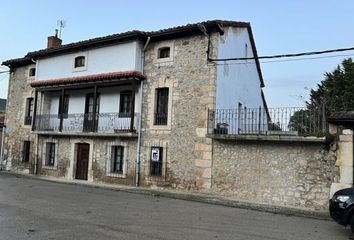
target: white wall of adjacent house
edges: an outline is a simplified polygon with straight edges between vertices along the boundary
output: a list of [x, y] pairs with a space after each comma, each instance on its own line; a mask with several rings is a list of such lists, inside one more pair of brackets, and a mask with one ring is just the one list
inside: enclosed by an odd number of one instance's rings
[[[39, 59], [36, 71], [36, 80], [47, 80], [60, 78], [81, 76], [104, 73], [135, 70], [140, 71], [141, 69], [141, 44], [136, 41], [125, 43], [83, 51], [61, 55], [48, 57], [48, 58]], [[85, 67], [75, 68], [74, 65], [75, 58], [79, 56], [85, 56]]]
[[[216, 106], [217, 109], [228, 109], [243, 110], [238, 113], [237, 112], [236, 123], [238, 129], [246, 128], [246, 118], [253, 117], [245, 114], [251, 111], [250, 109], [257, 108], [264, 108], [261, 94], [260, 79], [255, 62], [255, 60], [248, 60], [246, 61], [226, 61], [217, 63]], [[217, 49], [217, 58], [231, 58], [254, 57], [252, 47], [247, 28], [225, 27], [224, 29], [225, 33], [218, 38]], [[250, 126], [252, 127], [260, 128], [256, 126]]]

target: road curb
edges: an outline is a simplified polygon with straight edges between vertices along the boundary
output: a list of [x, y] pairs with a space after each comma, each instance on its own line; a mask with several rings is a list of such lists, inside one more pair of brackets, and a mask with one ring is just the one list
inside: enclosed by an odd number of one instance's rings
[[4, 174], [37, 180], [72, 185], [76, 185], [93, 188], [109, 189], [109, 190], [126, 192], [128, 193], [148, 195], [158, 197], [163, 197], [167, 198], [198, 202], [229, 207], [246, 209], [283, 215], [304, 217], [325, 220], [330, 220], [329, 212], [323, 211], [301, 208], [279, 206], [260, 203], [248, 202], [225, 198], [213, 195], [197, 193], [189, 193], [166, 190], [148, 189], [150, 188], [104, 184], [100, 183], [82, 182], [59, 179], [48, 177], [2, 171], [0, 174]]

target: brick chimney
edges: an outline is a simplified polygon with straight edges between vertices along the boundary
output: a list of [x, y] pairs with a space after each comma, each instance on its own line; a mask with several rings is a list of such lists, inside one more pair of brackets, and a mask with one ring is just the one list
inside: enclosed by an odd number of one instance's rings
[[50, 48], [54, 48], [58, 47], [62, 45], [62, 41], [59, 37], [58, 39], [58, 32], [56, 29], [56, 32], [54, 36], [49, 36], [48, 39], [47, 46], [48, 50]]

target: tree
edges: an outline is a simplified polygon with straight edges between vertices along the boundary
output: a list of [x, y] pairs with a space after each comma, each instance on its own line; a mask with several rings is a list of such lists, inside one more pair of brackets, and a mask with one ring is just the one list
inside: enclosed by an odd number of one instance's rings
[[354, 110], [354, 65], [353, 60], [351, 58], [343, 60], [342, 65], [338, 65], [334, 71], [329, 73], [325, 73], [325, 79], [321, 81], [321, 83], [317, 85], [317, 90], [311, 89], [310, 94], [310, 100], [306, 104], [308, 110], [316, 109], [323, 104], [325, 104], [326, 112], [331, 113], [335, 111], [339, 111]]
[[342, 61], [341, 65], [338, 65], [334, 71], [325, 73], [324, 78], [317, 86], [317, 89], [310, 89], [310, 99], [306, 103], [306, 109], [304, 110], [296, 111], [291, 117], [289, 124], [289, 128], [297, 131], [301, 133], [307, 133], [321, 130], [326, 122], [326, 118], [332, 113], [338, 111], [343, 111], [354, 110], [354, 64], [352, 59], [349, 58]]

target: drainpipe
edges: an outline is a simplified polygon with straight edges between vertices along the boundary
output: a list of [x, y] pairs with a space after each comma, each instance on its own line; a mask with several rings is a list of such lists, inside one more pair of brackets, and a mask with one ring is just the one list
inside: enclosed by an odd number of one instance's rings
[[[0, 160], [0, 171], [4, 170], [3, 169], [4, 153], [4, 147], [5, 135], [6, 131], [6, 127], [4, 124], [2, 131], [2, 140], [1, 145]], [[6, 165], [5, 168], [6, 170]]]
[[[140, 162], [141, 144], [141, 128], [142, 122], [143, 102], [143, 81], [140, 81], [140, 116], [139, 116], [137, 124], [138, 124], [137, 128], [138, 132], [137, 149], [136, 158], [136, 171], [135, 182], [135, 186], [138, 187], [140, 182], [139, 183], [140, 173], [140, 166], [141, 160]], [[144, 72], [144, 65], [145, 51], [151, 39], [152, 38], [148, 37], [144, 46], [142, 50], [141, 63], [141, 70], [143, 74]]]

